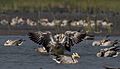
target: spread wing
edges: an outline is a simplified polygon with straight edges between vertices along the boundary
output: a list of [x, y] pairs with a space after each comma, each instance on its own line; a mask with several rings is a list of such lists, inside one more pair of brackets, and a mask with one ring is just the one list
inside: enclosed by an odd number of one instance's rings
[[36, 43], [40, 45], [43, 45], [47, 51], [48, 52], [49, 52], [49, 48], [48, 45], [51, 40], [50, 38], [51, 34], [51, 32], [44, 32], [38, 31], [40, 32], [32, 32], [28, 33], [28, 35], [30, 39], [31, 40]]
[[66, 38], [65, 42], [64, 40], [65, 44], [65, 49], [69, 51], [71, 51], [71, 46], [73, 46], [78, 43], [86, 39], [88, 39], [88, 40], [93, 38], [93, 36], [91, 35], [86, 34], [88, 33], [83, 33], [76, 31], [67, 31], [65, 32]]

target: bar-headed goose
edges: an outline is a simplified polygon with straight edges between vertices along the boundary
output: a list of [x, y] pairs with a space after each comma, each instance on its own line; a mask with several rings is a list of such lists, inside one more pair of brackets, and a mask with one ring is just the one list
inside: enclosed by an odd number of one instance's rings
[[113, 47], [102, 49], [97, 53], [97, 57], [115, 57], [119, 55], [120, 54], [119, 50], [120, 51], [119, 47], [118, 49], [119, 46], [115, 46]]
[[32, 32], [28, 33], [28, 35], [30, 39], [31, 40], [38, 44], [43, 46], [45, 48], [48, 53], [59, 55], [64, 54], [64, 50], [66, 50], [70, 52], [71, 50], [71, 46], [75, 46], [73, 45], [76, 44], [84, 40], [84, 38], [88, 35], [85, 33], [81, 33], [77, 31], [66, 31], [65, 34], [57, 34], [53, 36], [51, 32], [50, 31], [44, 32], [39, 31], [37, 32]]
[[18, 46], [22, 45], [25, 40], [23, 39], [19, 39], [15, 40], [7, 40], [4, 44], [4, 46]]
[[79, 58], [81, 57], [77, 54], [79, 53], [72, 53], [74, 54], [67, 56], [69, 55], [56, 55], [58, 56], [54, 55], [53, 54], [52, 58], [55, 62], [65, 64], [73, 64], [78, 63], [78, 58]]
[[93, 42], [92, 45], [93, 46], [114, 46], [118, 44], [120, 43], [118, 42], [120, 41], [116, 40], [113, 41], [108, 38], [110, 35], [106, 35], [102, 40], [98, 40]]
[[92, 46], [114, 46], [118, 44], [119, 43], [118, 40], [115, 40], [113, 41], [109, 39], [104, 39], [102, 40], [94, 41], [92, 44]]

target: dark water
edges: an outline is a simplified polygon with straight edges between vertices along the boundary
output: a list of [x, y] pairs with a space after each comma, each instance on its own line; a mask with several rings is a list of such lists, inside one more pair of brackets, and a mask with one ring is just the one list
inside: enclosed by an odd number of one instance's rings
[[[81, 58], [79, 59], [79, 63], [75, 64], [58, 64], [52, 60], [50, 56], [44, 55], [44, 56], [39, 54], [33, 50], [35, 49], [33, 48], [37, 48], [38, 46], [38, 45], [34, 43], [30, 40], [29, 40], [27, 36], [0, 36], [0, 69], [104, 69], [103, 65], [104, 66], [119, 67], [120, 67], [120, 56], [119, 56], [115, 58], [110, 57], [108, 58], [100, 58], [96, 57], [96, 52], [98, 52], [101, 47], [92, 47], [91, 45], [92, 41], [84, 41], [76, 45], [72, 48], [72, 52], [78, 52], [80, 54]], [[22, 44], [24, 45], [17, 47], [18, 46], [10, 47], [4, 47], [3, 45], [4, 41], [6, 41], [8, 39], [20, 39], [18, 38], [23, 38], [27, 40]], [[111, 39], [120, 39], [120, 37], [116, 36], [112, 36], [112, 37], [109, 38]], [[98, 37], [95, 39], [102, 39], [102, 37]]]

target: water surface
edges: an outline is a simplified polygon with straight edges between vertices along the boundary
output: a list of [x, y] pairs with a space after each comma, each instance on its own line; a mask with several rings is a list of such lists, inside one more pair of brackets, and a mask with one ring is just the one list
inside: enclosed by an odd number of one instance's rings
[[[73, 47], [72, 48], [72, 52], [76, 52], [80, 54], [81, 58], [79, 59], [79, 63], [75, 64], [58, 64], [54, 61], [52, 60], [50, 56], [45, 55], [41, 55], [34, 51], [34, 48], [38, 48], [36, 47], [40, 46], [36, 44], [30, 40], [29, 39], [27, 36], [0, 36], [0, 69], [104, 69], [103, 65], [104, 66], [105, 66], [120, 67], [120, 54], [118, 57], [114, 58], [110, 57], [106, 58], [100, 58], [96, 57], [96, 53], [98, 52], [101, 47], [92, 47], [91, 44], [93, 41], [84, 41], [78, 44]], [[26, 40], [23, 44], [24, 45], [18, 46], [8, 47], [4, 47], [3, 44], [6, 40], [11, 39], [20, 39], [18, 38], [22, 38]], [[113, 40], [117, 39], [120, 39], [120, 37], [118, 36], [113, 36], [109, 38]], [[96, 39], [101, 39], [104, 37], [96, 37]]]

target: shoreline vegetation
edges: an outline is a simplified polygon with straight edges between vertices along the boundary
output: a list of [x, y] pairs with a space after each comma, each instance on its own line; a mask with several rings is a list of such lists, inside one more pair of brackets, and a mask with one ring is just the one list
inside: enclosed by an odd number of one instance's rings
[[[120, 34], [120, 30], [118, 30], [120, 27], [120, 20], [119, 22], [120, 18], [120, 13], [107, 12], [101, 13], [94, 14], [96, 13], [94, 13], [90, 14], [92, 13], [87, 14], [86, 12], [82, 12], [76, 13], [77, 12], [70, 13], [66, 12], [58, 13], [53, 13], [52, 15], [52, 12], [40, 12], [39, 14], [34, 12], [32, 13], [28, 12], [30, 13], [22, 12], [7, 12], [5, 13], [1, 13], [0, 16], [0, 20], [4, 20], [4, 19], [8, 21], [8, 24], [4, 25], [5, 24], [0, 24], [0, 31], [1, 31], [0, 35], [6, 35], [10, 34], [14, 35], [15, 34], [20, 35], [18, 34], [24, 35], [28, 33], [28, 32], [32, 30], [32, 31], [36, 31], [38, 30], [43, 31], [47, 30], [55, 32], [59, 32], [57, 31], [61, 32], [61, 30], [64, 31], [73, 30], [77, 30], [82, 28], [80, 27], [73, 27], [69, 26], [63, 27], [58, 27], [61, 29], [59, 29], [55, 27], [50, 27], [42, 26], [41, 24], [39, 25], [38, 21], [39, 20], [43, 18], [43, 19], [46, 18], [51, 22], [54, 20], [60, 19], [61, 20], [67, 19], [69, 22], [69, 20], [71, 21], [72, 19], [72, 22], [80, 20], [86, 20], [88, 16], [90, 19], [91, 20], [102, 20], [107, 19], [108, 23], [112, 23], [113, 25], [111, 29], [111, 34], [109, 30], [107, 32], [107, 29], [94, 29], [95, 31], [99, 30], [97, 31], [103, 30], [103, 33], [100, 34], [105, 34], [118, 35]], [[23, 18], [23, 19], [25, 22], [25, 24], [27, 19], [33, 20], [33, 23], [34, 21], [37, 25], [38, 24], [37, 26], [31, 26], [24, 24], [25, 25], [19, 24], [14, 25], [16, 26], [11, 26], [12, 20], [15, 18], [19, 18], [17, 19]], [[93, 29], [88, 29], [91, 30]], [[90, 26], [89, 28], [91, 28]], [[99, 32], [98, 33], [99, 35]], [[108, 32], [110, 33], [107, 33]]]
[[120, 0], [0, 0], [0, 10], [1, 12], [12, 11], [27, 11], [31, 12], [38, 11], [56, 11], [60, 10], [59, 11], [64, 9], [64, 11], [86, 11], [91, 10], [95, 11], [99, 10], [104, 11], [112, 11], [116, 12], [120, 11], [120, 5], [119, 7], [120, 3]]

